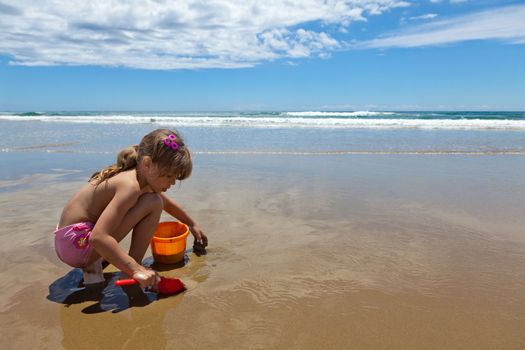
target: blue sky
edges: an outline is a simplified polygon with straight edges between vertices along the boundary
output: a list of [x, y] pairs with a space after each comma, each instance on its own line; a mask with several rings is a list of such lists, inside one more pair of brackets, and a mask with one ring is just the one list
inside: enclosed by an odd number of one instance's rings
[[253, 1], [249, 0], [179, 1], [146, 0], [134, 3], [119, 1], [0, 0], [0, 111], [118, 110], [175, 111], [250, 110], [525, 110], [525, 1], [459, 0], [349, 0]]

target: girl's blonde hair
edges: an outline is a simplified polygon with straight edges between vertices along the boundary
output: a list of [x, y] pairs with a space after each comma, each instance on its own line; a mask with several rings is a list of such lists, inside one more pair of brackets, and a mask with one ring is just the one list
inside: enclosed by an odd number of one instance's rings
[[[124, 149], [118, 154], [116, 164], [106, 167], [92, 175], [89, 181], [97, 185], [123, 171], [136, 168], [137, 164], [146, 156], [150, 157], [153, 163], [158, 166], [162, 175], [173, 175], [179, 180], [183, 180], [189, 177], [192, 171], [192, 160], [190, 152], [178, 132], [167, 129], [157, 129], [144, 136], [139, 145], [130, 146]], [[165, 140], [171, 141], [170, 135], [175, 135], [176, 150], [166, 144]]]

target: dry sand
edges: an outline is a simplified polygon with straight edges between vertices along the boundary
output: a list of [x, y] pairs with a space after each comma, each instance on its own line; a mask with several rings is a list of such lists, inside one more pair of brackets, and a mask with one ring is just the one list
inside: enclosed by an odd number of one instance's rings
[[[189, 251], [186, 265], [160, 273], [181, 278], [189, 289], [182, 294], [157, 301], [135, 292], [130, 302], [122, 292], [115, 307], [100, 295], [81, 294], [62, 303], [51, 301], [57, 294], [49, 288], [78, 282], [78, 271], [63, 265], [54, 254], [52, 233], [63, 204], [81, 184], [67, 181], [68, 175], [36, 175], [29, 179], [0, 183], [0, 254], [1, 281], [0, 324], [2, 342], [5, 349], [110, 349], [198, 349], [514, 349], [525, 348], [525, 182], [525, 157], [401, 156], [298, 156], [292, 157], [198, 156], [194, 176], [170, 192], [203, 226], [210, 239], [208, 255], [198, 257]], [[107, 270], [108, 279], [115, 277], [111, 265]], [[120, 291], [107, 285], [108, 294]]]

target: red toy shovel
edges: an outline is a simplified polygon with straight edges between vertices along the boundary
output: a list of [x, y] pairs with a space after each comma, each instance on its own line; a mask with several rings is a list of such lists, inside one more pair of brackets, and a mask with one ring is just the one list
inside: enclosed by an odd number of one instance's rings
[[[184, 284], [177, 278], [173, 278], [161, 277], [159, 282], [157, 286], [159, 293], [166, 295], [171, 295], [176, 294], [185, 290]], [[114, 281], [116, 286], [123, 286], [127, 285], [138, 284], [137, 280], [131, 279], [125, 279], [121, 280]]]

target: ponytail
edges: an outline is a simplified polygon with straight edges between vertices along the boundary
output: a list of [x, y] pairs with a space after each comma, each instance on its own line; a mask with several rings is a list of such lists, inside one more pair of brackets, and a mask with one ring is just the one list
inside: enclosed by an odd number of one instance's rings
[[121, 172], [131, 169], [135, 168], [137, 165], [138, 152], [137, 154], [138, 145], [134, 145], [124, 149], [118, 154], [116, 164], [111, 165], [104, 168], [99, 171], [94, 173], [89, 180], [89, 182], [93, 181], [97, 186], [101, 183], [110, 178]]

